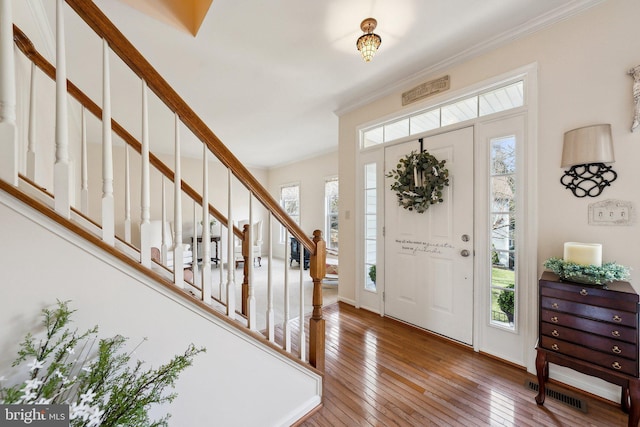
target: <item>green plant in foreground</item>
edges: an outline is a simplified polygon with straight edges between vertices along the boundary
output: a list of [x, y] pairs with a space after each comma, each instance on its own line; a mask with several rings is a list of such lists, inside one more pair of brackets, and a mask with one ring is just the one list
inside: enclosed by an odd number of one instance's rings
[[[0, 383], [0, 404], [70, 404], [70, 427], [112, 426], [143, 427], [167, 426], [168, 414], [158, 420], [150, 420], [148, 414], [151, 405], [171, 402], [177, 397], [177, 393], [164, 393], [165, 387], [173, 388], [180, 373], [191, 364], [196, 354], [207, 351], [191, 344], [183, 354], [176, 355], [167, 363], [156, 369], [145, 369], [143, 361], [130, 362], [134, 348], [129, 354], [122, 351], [127, 339], [119, 335], [104, 339], [97, 339], [98, 326], [94, 327], [81, 334], [67, 327], [75, 310], [70, 310], [67, 302], [58, 301], [56, 310], [43, 309], [42, 313], [45, 335], [38, 340], [29, 332], [20, 345], [17, 359], [13, 362], [12, 367], [28, 368], [26, 381], [6, 388]], [[0, 377], [0, 381], [6, 381], [4, 377]]]

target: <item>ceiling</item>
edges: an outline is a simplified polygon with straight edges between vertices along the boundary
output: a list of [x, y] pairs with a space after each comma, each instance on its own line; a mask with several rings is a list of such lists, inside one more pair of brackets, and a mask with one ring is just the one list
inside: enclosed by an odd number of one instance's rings
[[[312, 1], [290, 0], [267, 1], [259, 0], [195, 0], [177, 2], [190, 5], [198, 10], [176, 12], [184, 22], [168, 19], [174, 0], [94, 0], [104, 12], [239, 159], [248, 166], [269, 168], [336, 150], [338, 143], [338, 114], [394, 91], [405, 90], [438, 75], [439, 70], [588, 8], [603, 0], [332, 0]], [[376, 31], [382, 38], [382, 46], [372, 62], [364, 63], [355, 47], [356, 40], [361, 34], [360, 21], [372, 16], [379, 22]], [[100, 76], [100, 57], [88, 62], [89, 49], [100, 51], [99, 42], [90, 42], [77, 35], [68, 39], [71, 61], [83, 59], [84, 66], [69, 64], [69, 76], [74, 82], [73, 69], [95, 67], [94, 76]], [[126, 113], [114, 113], [114, 118], [138, 126], [140, 113], [131, 102], [121, 102]], [[114, 91], [139, 93], [139, 83], [116, 83], [112, 84]], [[101, 98], [100, 83], [96, 90], [86, 89], [97, 101]], [[185, 152], [193, 156], [200, 155], [194, 142], [192, 149], [186, 144]], [[172, 122], [168, 114], [166, 131], [160, 133], [172, 135]], [[113, 60], [114, 80], [118, 79], [118, 62]], [[77, 24], [70, 17], [71, 32]]]

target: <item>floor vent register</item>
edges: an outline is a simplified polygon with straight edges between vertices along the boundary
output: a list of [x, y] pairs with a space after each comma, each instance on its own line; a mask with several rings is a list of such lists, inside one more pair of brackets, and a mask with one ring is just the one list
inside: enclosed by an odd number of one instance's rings
[[[569, 395], [563, 392], [557, 390], [547, 384], [545, 388], [545, 393], [547, 397], [551, 398], [560, 402], [568, 406], [581, 411], [584, 413], [587, 413], [587, 405], [585, 401], [577, 397]], [[539, 387], [537, 383], [530, 380], [525, 380], [525, 388], [538, 392], [539, 391]]]

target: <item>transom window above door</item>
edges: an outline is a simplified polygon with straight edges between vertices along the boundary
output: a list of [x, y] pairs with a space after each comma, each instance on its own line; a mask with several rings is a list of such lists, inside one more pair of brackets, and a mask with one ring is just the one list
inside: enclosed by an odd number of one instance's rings
[[495, 88], [495, 87], [473, 95], [460, 98], [439, 106], [419, 111], [381, 123], [375, 125], [360, 132], [360, 148], [363, 149], [442, 127], [447, 126], [515, 108], [524, 106], [524, 81], [520, 80]]

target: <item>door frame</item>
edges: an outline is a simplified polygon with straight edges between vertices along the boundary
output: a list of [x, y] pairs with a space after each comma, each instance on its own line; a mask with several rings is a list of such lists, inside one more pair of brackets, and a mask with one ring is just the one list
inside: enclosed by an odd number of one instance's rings
[[[441, 128], [363, 149], [356, 145], [356, 210], [355, 215], [356, 237], [355, 306], [364, 308], [384, 316], [383, 296], [384, 292], [384, 275], [377, 271], [377, 295], [374, 304], [363, 304], [364, 263], [363, 252], [364, 231], [363, 216], [364, 212], [362, 171], [365, 163], [377, 162], [381, 171], [384, 171], [384, 147], [394, 145], [417, 139], [472, 126], [477, 130], [477, 125], [517, 115], [524, 115], [526, 124], [521, 175], [524, 202], [523, 215], [519, 222], [523, 224], [522, 239], [518, 263], [520, 283], [519, 299], [520, 303], [520, 330], [523, 346], [522, 352], [523, 358], [515, 363], [525, 366], [528, 372], [535, 372], [535, 345], [537, 337], [537, 311], [532, 308], [537, 306], [537, 279], [538, 273], [537, 250], [538, 211], [537, 202], [537, 129], [538, 120], [537, 73], [538, 63], [533, 63], [453, 92], [444, 94], [427, 103], [414, 107], [413, 111], [430, 108], [516, 79], [524, 80], [525, 104], [521, 107]], [[483, 300], [474, 296], [474, 314], [473, 349], [480, 352], [481, 326], [487, 309], [481, 305]], [[476, 252], [474, 259], [474, 287], [476, 291], [487, 284], [480, 284], [484, 279], [480, 265], [482, 256], [478, 251], [479, 240], [475, 238], [474, 245]], [[384, 239], [384, 210], [380, 208], [381, 200], [384, 196], [384, 176], [378, 180], [378, 239]], [[407, 109], [364, 123], [358, 127], [356, 141], [359, 141], [360, 131], [385, 121], [409, 114]], [[474, 232], [476, 236], [488, 229], [488, 224], [478, 224], [478, 192], [474, 190]], [[487, 162], [480, 150], [475, 150], [474, 159], [474, 168], [476, 175], [487, 167], [477, 167]], [[377, 246], [377, 261], [378, 271], [384, 264], [384, 244], [380, 242]], [[475, 189], [484, 184], [486, 188], [488, 178], [485, 176], [481, 179], [475, 179]]]

